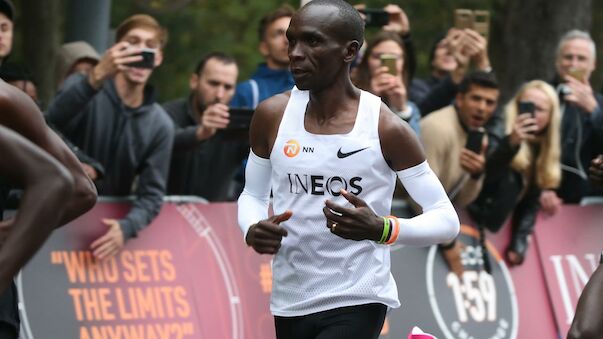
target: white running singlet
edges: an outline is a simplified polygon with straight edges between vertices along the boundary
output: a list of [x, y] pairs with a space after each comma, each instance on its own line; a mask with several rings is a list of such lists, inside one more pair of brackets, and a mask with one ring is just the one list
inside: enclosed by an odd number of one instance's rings
[[285, 110], [271, 154], [273, 205], [274, 213], [279, 214], [288, 209], [293, 212], [292, 218], [280, 224], [288, 230], [288, 236], [283, 238], [281, 247], [273, 260], [273, 286], [271, 302], [271, 310], [274, 315], [287, 317], [305, 315], [335, 308], [372, 303], [382, 303], [393, 308], [400, 306], [395, 282], [390, 272], [390, 247], [369, 240], [357, 241], [343, 239], [331, 233], [322, 210], [326, 199], [349, 208], [354, 207], [338, 192], [343, 188], [364, 200], [377, 215], [384, 216], [390, 214], [396, 174], [388, 166], [382, 154], [378, 132], [378, 125], [381, 103], [381, 99], [365, 91], [361, 92], [358, 111], [354, 127], [348, 134], [318, 135], [307, 132], [304, 127], [305, 110], [309, 99], [309, 93], [294, 88]]

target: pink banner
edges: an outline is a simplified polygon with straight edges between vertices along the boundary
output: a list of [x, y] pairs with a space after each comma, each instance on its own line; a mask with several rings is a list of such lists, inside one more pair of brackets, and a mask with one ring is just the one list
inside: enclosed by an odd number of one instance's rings
[[[166, 203], [155, 221], [127, 244], [117, 256], [103, 262], [95, 261], [88, 249], [89, 244], [106, 231], [101, 218], [121, 218], [129, 208], [126, 203], [99, 203], [91, 212], [55, 232], [18, 278], [23, 322], [23, 338], [136, 339], [250, 338], [263, 339], [275, 337], [273, 319], [269, 311], [269, 296], [272, 287], [270, 257], [259, 255], [245, 245], [236, 221], [236, 204]], [[463, 227], [459, 239], [464, 244], [463, 259], [465, 273], [462, 278], [450, 273], [435, 246], [428, 248], [392, 246], [392, 272], [397, 281], [402, 308], [389, 311], [381, 338], [402, 338], [416, 325], [440, 338], [557, 338], [559, 333], [566, 334], [578, 296], [597, 264], [603, 237], [603, 207], [564, 207], [555, 218], [540, 218], [523, 266], [509, 268], [501, 258], [509, 241], [509, 224], [496, 234], [488, 234], [488, 251], [493, 263], [492, 275], [483, 272], [477, 232], [470, 219], [462, 214]]]
[[269, 295], [271, 286], [270, 257], [258, 255], [244, 245], [241, 233], [236, 224], [236, 206], [232, 204], [165, 204], [156, 220], [136, 238], [129, 241], [124, 249], [115, 257], [103, 262], [95, 261], [88, 250], [89, 244], [107, 230], [99, 221], [103, 218], [120, 218], [127, 210], [127, 204], [99, 203], [91, 212], [56, 232], [24, 270], [19, 280], [24, 328], [23, 335], [27, 339], [50, 338], [109, 339], [121, 338], [160, 339], [185, 338], [274, 338], [272, 318], [269, 313]]
[[573, 318], [577, 301], [584, 286], [598, 265], [600, 254], [603, 249], [603, 206], [565, 206], [556, 216], [547, 218], [542, 216], [538, 219], [536, 231], [536, 242], [540, 255], [541, 264], [544, 270], [545, 278], [557, 323], [562, 337], [566, 337]]

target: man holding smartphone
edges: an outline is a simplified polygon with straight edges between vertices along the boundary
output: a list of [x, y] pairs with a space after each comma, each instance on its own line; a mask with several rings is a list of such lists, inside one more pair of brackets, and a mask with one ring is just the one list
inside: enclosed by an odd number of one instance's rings
[[[421, 120], [421, 137], [425, 150], [426, 157], [433, 170], [442, 183], [447, 194], [455, 207], [463, 208], [475, 200], [480, 192], [484, 178], [483, 174], [485, 167], [485, 156], [487, 145], [487, 135], [482, 131], [484, 127], [492, 117], [497, 105], [499, 94], [498, 84], [492, 73], [480, 72], [474, 72], [466, 76], [461, 83], [454, 104], [434, 112]], [[457, 241], [442, 246], [444, 257], [452, 271], [458, 274], [462, 274], [463, 268], [460, 258], [461, 247]]]
[[231, 121], [231, 111], [228, 106], [234, 94], [238, 73], [238, 68], [235, 60], [232, 56], [219, 52], [212, 52], [203, 57], [198, 63], [189, 81], [190, 95], [168, 102], [162, 105], [173, 121], [175, 129], [175, 139], [168, 183], [168, 195], [193, 195], [200, 196], [210, 201], [223, 201], [237, 199], [231, 190], [233, 179], [240, 167], [241, 162], [246, 158], [249, 148], [248, 137], [232, 138], [218, 131], [227, 129]]
[[587, 174], [590, 160], [598, 154], [603, 153], [603, 113], [601, 109], [603, 102], [603, 96], [594, 92], [590, 84], [590, 77], [595, 68], [596, 62], [596, 51], [594, 42], [587, 32], [576, 30], [572, 30], [564, 35], [560, 40], [557, 51], [556, 64], [557, 75], [553, 83], [560, 95], [560, 103], [562, 112], [561, 133], [561, 147], [562, 179], [561, 186], [555, 191], [549, 190], [543, 191], [540, 201], [544, 211], [550, 214], [556, 213], [562, 203], [577, 204], [583, 197], [591, 195], [602, 195], [603, 191], [589, 183]]
[[[114, 196], [137, 195], [127, 216], [119, 220], [107, 219], [101, 220], [108, 228], [106, 233], [91, 243], [91, 250], [99, 260], [117, 254], [126, 240], [133, 237], [151, 222], [158, 213], [162, 205], [173, 142], [173, 129], [171, 121], [161, 107], [155, 102], [152, 89], [147, 83], [154, 69], [161, 64], [163, 57], [162, 49], [166, 42], [166, 32], [155, 19], [147, 15], [133, 15], [122, 22], [116, 30], [117, 43], [107, 50], [99, 62], [87, 75], [75, 74], [66, 80], [61, 90], [49, 107], [47, 115], [49, 120], [75, 144], [100, 162], [106, 170], [105, 177], [97, 186], [100, 194]], [[134, 193], [132, 189], [136, 176], [138, 180]]]

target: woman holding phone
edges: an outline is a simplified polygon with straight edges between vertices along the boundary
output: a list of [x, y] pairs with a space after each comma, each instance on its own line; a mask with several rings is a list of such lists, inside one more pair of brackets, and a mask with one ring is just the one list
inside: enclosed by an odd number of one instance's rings
[[407, 87], [408, 89], [408, 73], [405, 67], [405, 61], [406, 55], [404, 49], [404, 45], [400, 37], [396, 33], [387, 31], [380, 31], [369, 43], [361, 61], [355, 71], [353, 78], [356, 86], [380, 97], [396, 115], [408, 122], [415, 132], [419, 135], [419, 125], [420, 113], [416, 105], [408, 100]]
[[486, 176], [483, 188], [478, 198], [469, 208], [472, 217], [481, 225], [492, 231], [497, 231], [510, 216], [513, 230], [511, 242], [506, 252], [506, 258], [511, 265], [522, 265], [528, 245], [528, 237], [533, 231], [537, 213], [540, 208], [539, 199], [541, 190], [557, 188], [561, 179], [560, 156], [560, 110], [557, 94], [551, 86], [541, 80], [534, 80], [524, 85], [506, 106], [504, 111], [506, 122], [505, 136], [501, 139], [491, 138], [490, 146], [494, 149], [486, 160]]

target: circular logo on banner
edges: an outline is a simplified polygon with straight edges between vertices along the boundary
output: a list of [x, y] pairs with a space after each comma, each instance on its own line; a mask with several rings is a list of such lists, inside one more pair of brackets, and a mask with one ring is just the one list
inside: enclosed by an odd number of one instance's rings
[[293, 139], [286, 141], [284, 148], [284, 153], [287, 157], [292, 158], [298, 155], [300, 151], [301, 148], [299, 142]]
[[428, 255], [426, 277], [427, 287], [431, 308], [441, 330], [448, 339], [464, 338], [469, 339], [513, 339], [517, 337], [518, 323], [518, 312], [516, 296], [510, 275], [504, 262], [494, 247], [487, 243], [488, 255], [491, 265], [492, 271], [490, 275], [483, 269], [484, 261], [480, 244], [478, 231], [471, 227], [462, 225], [460, 234], [457, 240], [464, 244], [462, 259], [464, 270], [462, 278], [450, 271], [446, 266], [434, 265], [436, 255], [441, 255], [435, 245], [431, 248]]

